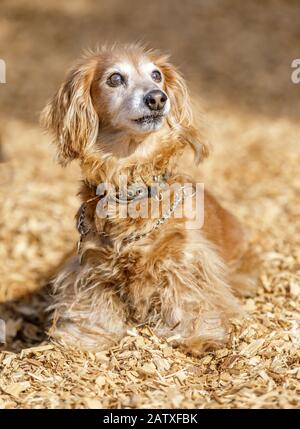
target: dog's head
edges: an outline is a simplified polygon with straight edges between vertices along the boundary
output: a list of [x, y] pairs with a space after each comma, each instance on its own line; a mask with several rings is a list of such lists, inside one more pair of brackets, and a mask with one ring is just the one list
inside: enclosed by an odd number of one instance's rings
[[45, 127], [52, 132], [58, 145], [58, 153], [60, 162], [64, 164], [75, 158], [81, 158], [97, 149], [97, 142], [101, 137], [101, 132], [111, 136], [121, 134], [133, 140], [142, 141], [144, 137], [159, 130], [164, 127], [192, 145], [198, 157], [205, 154], [206, 148], [199, 140], [198, 134], [192, 125], [192, 118], [189, 98], [186, 86], [182, 77], [174, 67], [168, 61], [168, 57], [153, 51], [147, 51], [140, 47], [131, 45], [126, 47], [103, 48], [99, 52], [89, 54], [69, 72], [66, 80], [52, 100], [46, 107], [42, 114], [42, 122]]

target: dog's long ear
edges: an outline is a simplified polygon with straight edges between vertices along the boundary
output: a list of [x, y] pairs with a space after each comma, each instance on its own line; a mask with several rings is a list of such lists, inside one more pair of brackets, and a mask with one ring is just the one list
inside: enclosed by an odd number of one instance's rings
[[97, 138], [99, 123], [98, 116], [94, 109], [91, 98], [90, 91], [96, 67], [96, 62], [95, 58], [91, 58], [74, 67], [67, 76], [66, 80], [59, 89], [57, 93], [44, 109], [41, 115], [41, 123], [53, 136], [58, 149], [58, 159], [61, 164], [65, 165], [72, 160], [80, 157], [93, 146]]
[[199, 129], [195, 127], [189, 94], [185, 81], [182, 76], [173, 65], [168, 62], [168, 56], [161, 56], [155, 59], [155, 64], [157, 64], [163, 73], [165, 80], [165, 89], [169, 97], [171, 105], [171, 111], [168, 119], [170, 127], [179, 134], [181, 140], [191, 146], [195, 154], [195, 160], [197, 163], [209, 155], [208, 147]]

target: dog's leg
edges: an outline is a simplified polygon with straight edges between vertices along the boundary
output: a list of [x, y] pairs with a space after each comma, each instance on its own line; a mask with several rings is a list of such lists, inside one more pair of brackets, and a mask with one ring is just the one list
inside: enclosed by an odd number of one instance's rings
[[255, 295], [257, 288], [257, 283], [259, 262], [257, 256], [253, 252], [252, 248], [249, 246], [239, 259], [228, 262], [230, 277], [230, 284], [234, 292], [237, 296], [244, 297], [250, 297]]
[[255, 294], [257, 272], [256, 274], [257, 261], [251, 250], [249, 245], [250, 241], [250, 234], [234, 215], [220, 205], [216, 199], [208, 192], [205, 192], [205, 219], [203, 227], [203, 234], [208, 240], [215, 244], [220, 254], [230, 269], [230, 284], [234, 291], [239, 296], [251, 296]]
[[238, 301], [234, 296], [226, 280], [226, 272], [221, 259], [211, 246], [203, 239], [202, 244], [199, 239], [193, 258], [189, 253], [189, 259], [176, 268], [173, 272], [169, 272], [165, 287], [161, 293], [161, 314], [162, 324], [158, 329], [160, 335], [174, 337], [176, 343], [183, 345], [194, 354], [198, 354], [209, 348], [225, 343], [227, 338], [230, 317], [240, 316], [243, 312]]
[[172, 338], [171, 342], [175, 345], [181, 345], [189, 351], [197, 355], [211, 347], [216, 347], [226, 342], [227, 336], [228, 324], [224, 315], [216, 308], [207, 309], [207, 304], [202, 297], [191, 291], [186, 285], [174, 283], [167, 288], [162, 296], [161, 315], [161, 319], [162, 323], [157, 327], [157, 334], [164, 337]]
[[77, 258], [73, 258], [56, 278], [54, 282], [54, 304], [50, 307], [53, 311], [53, 325], [49, 332], [50, 336], [60, 341], [69, 345], [95, 351], [109, 348], [117, 344], [127, 330], [126, 320], [127, 316], [124, 305], [119, 298], [114, 292], [113, 288], [103, 284], [101, 277], [101, 273], [93, 268], [79, 266]]

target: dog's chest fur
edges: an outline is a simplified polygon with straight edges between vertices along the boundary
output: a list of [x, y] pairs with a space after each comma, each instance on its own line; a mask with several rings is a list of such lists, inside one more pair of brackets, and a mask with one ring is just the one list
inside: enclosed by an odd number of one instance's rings
[[[183, 267], [185, 259], [186, 233], [180, 222], [170, 219], [161, 229], [153, 232], [147, 237], [142, 239], [137, 242], [123, 245], [119, 236], [112, 237], [108, 240], [96, 235], [89, 237], [83, 248], [82, 263], [91, 269], [91, 277], [95, 277], [95, 281], [101, 277], [101, 287], [115, 292], [126, 305], [127, 312], [137, 323], [143, 323], [152, 312], [153, 318], [160, 310], [160, 297], [169, 281], [169, 273]], [[128, 231], [124, 225], [123, 231]]]

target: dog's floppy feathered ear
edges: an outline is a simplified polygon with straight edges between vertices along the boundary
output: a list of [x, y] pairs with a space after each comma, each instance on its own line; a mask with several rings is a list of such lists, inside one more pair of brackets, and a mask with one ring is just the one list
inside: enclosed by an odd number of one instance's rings
[[181, 140], [191, 146], [195, 154], [195, 160], [197, 163], [209, 155], [208, 147], [203, 138], [199, 130], [195, 127], [193, 117], [190, 99], [185, 81], [182, 76], [172, 64], [168, 62], [168, 56], [157, 56], [154, 60], [155, 64], [157, 64], [163, 73], [165, 80], [165, 89], [169, 97], [171, 105], [171, 111], [168, 119], [170, 127], [179, 134]]
[[60, 88], [57, 93], [44, 109], [41, 115], [41, 122], [45, 129], [52, 133], [58, 149], [58, 159], [61, 164], [65, 165], [72, 160], [78, 158], [94, 144], [97, 138], [99, 123], [98, 116], [94, 109], [91, 98], [90, 91], [96, 67], [96, 61], [94, 57], [88, 60], [86, 59], [81, 63], [71, 69], [65, 81]]

